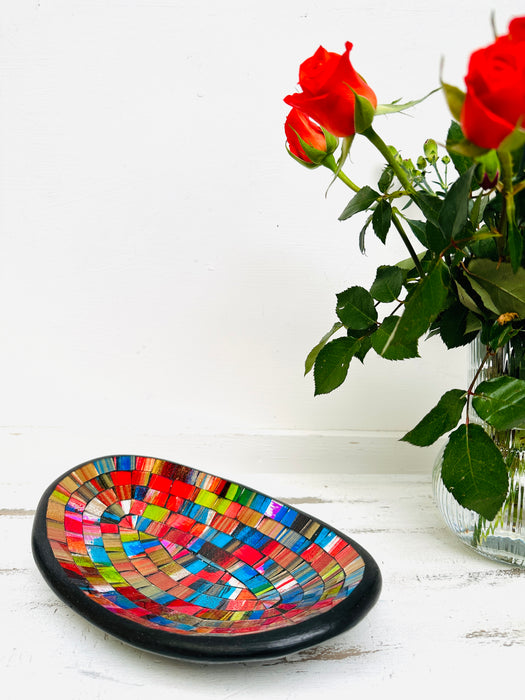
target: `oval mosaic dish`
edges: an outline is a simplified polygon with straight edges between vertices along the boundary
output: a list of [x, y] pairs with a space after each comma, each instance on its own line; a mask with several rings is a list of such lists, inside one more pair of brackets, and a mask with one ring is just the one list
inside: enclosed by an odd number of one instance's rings
[[377, 601], [382, 579], [375, 561], [360, 545], [328, 525], [269, 496], [232, 481], [161, 459], [123, 455], [100, 458], [83, 464], [61, 476], [43, 494], [35, 516], [32, 539], [34, 559], [48, 584], [66, 603], [101, 629], [139, 648], [185, 660], [207, 662], [243, 661], [284, 656], [327, 639], [357, 624]]

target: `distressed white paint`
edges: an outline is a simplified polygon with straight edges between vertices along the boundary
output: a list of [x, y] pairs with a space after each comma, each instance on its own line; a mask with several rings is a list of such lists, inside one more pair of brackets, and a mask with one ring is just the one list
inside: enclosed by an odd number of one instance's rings
[[485, 560], [461, 545], [444, 529], [430, 496], [429, 474], [323, 474], [320, 462], [318, 474], [252, 473], [248, 482], [254, 487], [265, 490], [330, 523], [355, 538], [372, 553], [381, 568], [384, 581], [381, 598], [369, 615], [355, 628], [326, 643], [276, 661], [215, 667], [182, 663], [141, 652], [109, 637], [62, 604], [42, 580], [30, 556], [29, 541], [35, 502], [31, 497], [10, 503], [9, 492], [3, 489], [0, 513], [2, 628], [0, 655], [3, 688], [11, 688], [12, 698], [52, 697], [55, 684], [64, 692], [75, 687], [75, 699], [84, 700], [121, 696], [131, 700], [169, 696], [245, 700], [271, 698], [281, 700], [338, 696], [347, 691], [374, 698], [387, 692], [403, 691], [413, 697], [424, 688], [424, 697], [450, 696], [468, 691], [478, 698], [498, 689], [498, 697], [511, 693], [519, 682], [525, 648], [524, 572]]

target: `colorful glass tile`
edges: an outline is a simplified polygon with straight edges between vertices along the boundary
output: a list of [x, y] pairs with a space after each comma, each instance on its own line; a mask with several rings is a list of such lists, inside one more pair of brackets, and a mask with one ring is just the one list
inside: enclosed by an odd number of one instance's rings
[[49, 584], [66, 602], [107, 631], [139, 647], [180, 658], [203, 661], [221, 661], [276, 657], [309, 646], [348, 629], [361, 619], [376, 601], [382, 581], [376, 562], [360, 545], [326, 524], [294, 508], [240, 484], [164, 460], [126, 455], [100, 458], [77, 467], [60, 478], [45, 492], [38, 507], [33, 530], [33, 550], [36, 562]]

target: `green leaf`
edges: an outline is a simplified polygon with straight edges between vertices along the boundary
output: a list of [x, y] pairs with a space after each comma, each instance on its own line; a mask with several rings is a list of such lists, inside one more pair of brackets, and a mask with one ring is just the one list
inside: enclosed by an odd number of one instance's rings
[[525, 268], [520, 268], [514, 274], [511, 264], [484, 259], [473, 259], [468, 266], [468, 278], [473, 288], [482, 298], [485, 305], [498, 315], [509, 312], [516, 312], [521, 319], [525, 318]]
[[480, 383], [475, 390], [475, 395], [472, 400], [472, 405], [481, 418], [498, 430], [506, 430], [514, 428], [522, 428], [525, 424], [525, 381], [504, 375]]
[[402, 288], [403, 280], [403, 274], [400, 268], [395, 266], [380, 266], [377, 271], [375, 280], [370, 290], [371, 295], [378, 301], [384, 303], [388, 303], [396, 300], [399, 296]]
[[324, 346], [319, 352], [314, 365], [314, 373], [315, 395], [325, 394], [330, 392], [342, 384], [346, 377], [350, 362], [356, 351], [359, 347], [359, 342], [347, 337], [342, 337], [331, 341]]
[[473, 159], [469, 157], [456, 152], [454, 149], [454, 145], [466, 141], [460, 125], [456, 122], [452, 121], [449, 128], [447, 136], [447, 147], [448, 153], [457, 171], [460, 175], [467, 171], [473, 164]]
[[484, 340], [485, 344], [489, 346], [494, 351], [500, 347], [506, 345], [509, 340], [518, 333], [518, 330], [513, 327], [512, 323], [509, 323], [502, 325], [496, 320], [490, 328], [487, 324], [483, 332]]
[[[482, 190], [477, 197], [472, 207], [470, 212], [469, 217], [474, 227], [477, 228], [481, 221], [483, 216], [484, 210], [489, 201], [487, 195]], [[493, 236], [496, 234], [490, 234]]]
[[460, 122], [461, 113], [466, 94], [458, 88], [441, 81], [441, 85], [449, 108], [452, 115], [456, 121]]
[[364, 254], [365, 252], [365, 235], [369, 225], [372, 221], [373, 215], [370, 215], [367, 219], [359, 234], [359, 248], [361, 253]]
[[406, 346], [412, 341], [416, 340], [426, 332], [430, 325], [445, 308], [448, 294], [448, 289], [444, 283], [443, 276], [446, 268], [442, 262], [437, 261], [429, 272], [427, 276], [420, 280], [406, 302], [403, 315], [399, 320], [383, 353], [388, 350], [389, 344], [394, 343]]
[[435, 226], [431, 221], [427, 221], [425, 228], [425, 233], [429, 250], [438, 254], [440, 254], [450, 245], [450, 238], [444, 234], [442, 230], [439, 226]]
[[508, 218], [507, 231], [508, 248], [512, 269], [515, 274], [518, 270], [522, 261], [523, 251], [523, 239], [521, 233], [516, 225], [515, 221]]
[[462, 303], [457, 302], [443, 311], [438, 320], [440, 337], [449, 349], [464, 346], [471, 342], [478, 333], [479, 328], [467, 334], [466, 328], [469, 311]]
[[443, 203], [439, 216], [439, 224], [440, 228], [448, 242], [452, 239], [457, 238], [464, 228], [468, 217], [469, 201], [475, 166], [473, 165], [456, 180], [448, 192]]
[[394, 178], [394, 172], [391, 166], [386, 166], [383, 171], [379, 179], [378, 183], [378, 187], [381, 193], [386, 193], [392, 182]]
[[382, 104], [378, 105], [375, 111], [376, 116], [400, 112], [405, 111], [410, 108], [424, 101], [430, 96], [442, 88], [436, 88], [430, 92], [422, 98], [401, 104], [397, 100], [389, 104]]
[[446, 392], [440, 399], [437, 405], [410, 431], [400, 440], [405, 441], [417, 446], [427, 446], [432, 444], [440, 437], [454, 428], [460, 420], [463, 410], [467, 400], [467, 395], [464, 390], [454, 389]]
[[338, 219], [341, 221], [346, 220], [356, 214], [369, 208], [380, 196], [380, 194], [368, 186], [363, 186], [350, 201]]
[[474, 313], [474, 314], [478, 314], [482, 312], [482, 310], [474, 298], [470, 289], [467, 290], [465, 287], [456, 280], [456, 287], [458, 298], [461, 304], [470, 311]]
[[372, 347], [371, 335], [363, 336], [359, 341], [359, 346], [355, 353], [355, 357], [359, 359], [363, 364], [366, 355]]
[[[403, 272], [404, 271], [406, 276], [409, 276], [412, 272], [416, 270], [413, 258], [410, 257], [396, 263], [395, 266], [400, 268]], [[416, 255], [420, 262], [424, 262], [427, 256], [427, 251], [425, 251]]]
[[336, 312], [338, 317], [345, 327], [358, 330], [370, 328], [377, 320], [377, 312], [374, 306], [374, 301], [370, 293], [362, 287], [358, 286], [354, 286], [336, 295], [337, 301]]
[[385, 359], [394, 361], [412, 358], [419, 357], [417, 339], [407, 340], [406, 342], [400, 341], [392, 343], [390, 341], [391, 336], [399, 321], [400, 317], [392, 315], [385, 318], [379, 327], [371, 337], [371, 344], [376, 353]]
[[405, 219], [413, 233], [420, 243], [426, 248], [428, 247], [428, 243], [426, 235], [426, 224], [423, 222], [406, 218]]
[[427, 220], [431, 222], [434, 226], [439, 227], [439, 216], [443, 201], [443, 200], [435, 195], [431, 195], [419, 191], [413, 195], [413, 199], [424, 215]]
[[445, 486], [461, 506], [476, 512], [489, 521], [495, 518], [505, 499], [508, 489], [508, 475], [502, 455], [494, 443], [479, 424], [461, 425], [451, 434], [443, 455], [442, 470], [442, 478]]
[[328, 341], [337, 331], [343, 327], [343, 324], [339, 322], [336, 322], [331, 329], [327, 332], [316, 346], [311, 350], [306, 359], [305, 364], [305, 375], [309, 373], [313, 367], [316, 359], [321, 349], [325, 346]]
[[386, 237], [391, 225], [392, 219], [392, 209], [390, 204], [387, 200], [381, 199], [378, 203], [374, 211], [372, 221], [374, 231], [378, 238], [385, 244]]

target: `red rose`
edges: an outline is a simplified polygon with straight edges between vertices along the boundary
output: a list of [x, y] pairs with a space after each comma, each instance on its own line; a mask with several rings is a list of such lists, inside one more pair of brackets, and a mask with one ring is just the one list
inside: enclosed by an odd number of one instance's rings
[[377, 105], [376, 95], [352, 66], [349, 56], [352, 44], [347, 41], [345, 52], [341, 55], [326, 51], [323, 47], [319, 47], [315, 54], [300, 65], [299, 84], [303, 92], [287, 96], [284, 100], [287, 104], [304, 112], [328, 131], [337, 136], [346, 137], [355, 134], [354, 116], [355, 112], [355, 93], [367, 99], [375, 109]]
[[467, 139], [480, 147], [489, 149], [498, 148], [502, 141], [521, 123], [525, 116], [525, 16], [511, 21], [508, 34], [500, 37], [490, 46], [475, 51], [471, 56], [466, 79], [467, 91], [461, 114], [461, 126]]
[[321, 164], [327, 156], [334, 152], [338, 144], [338, 139], [325, 131], [300, 110], [293, 108], [288, 115], [284, 127], [289, 150], [292, 156], [308, 166], [313, 167]]

